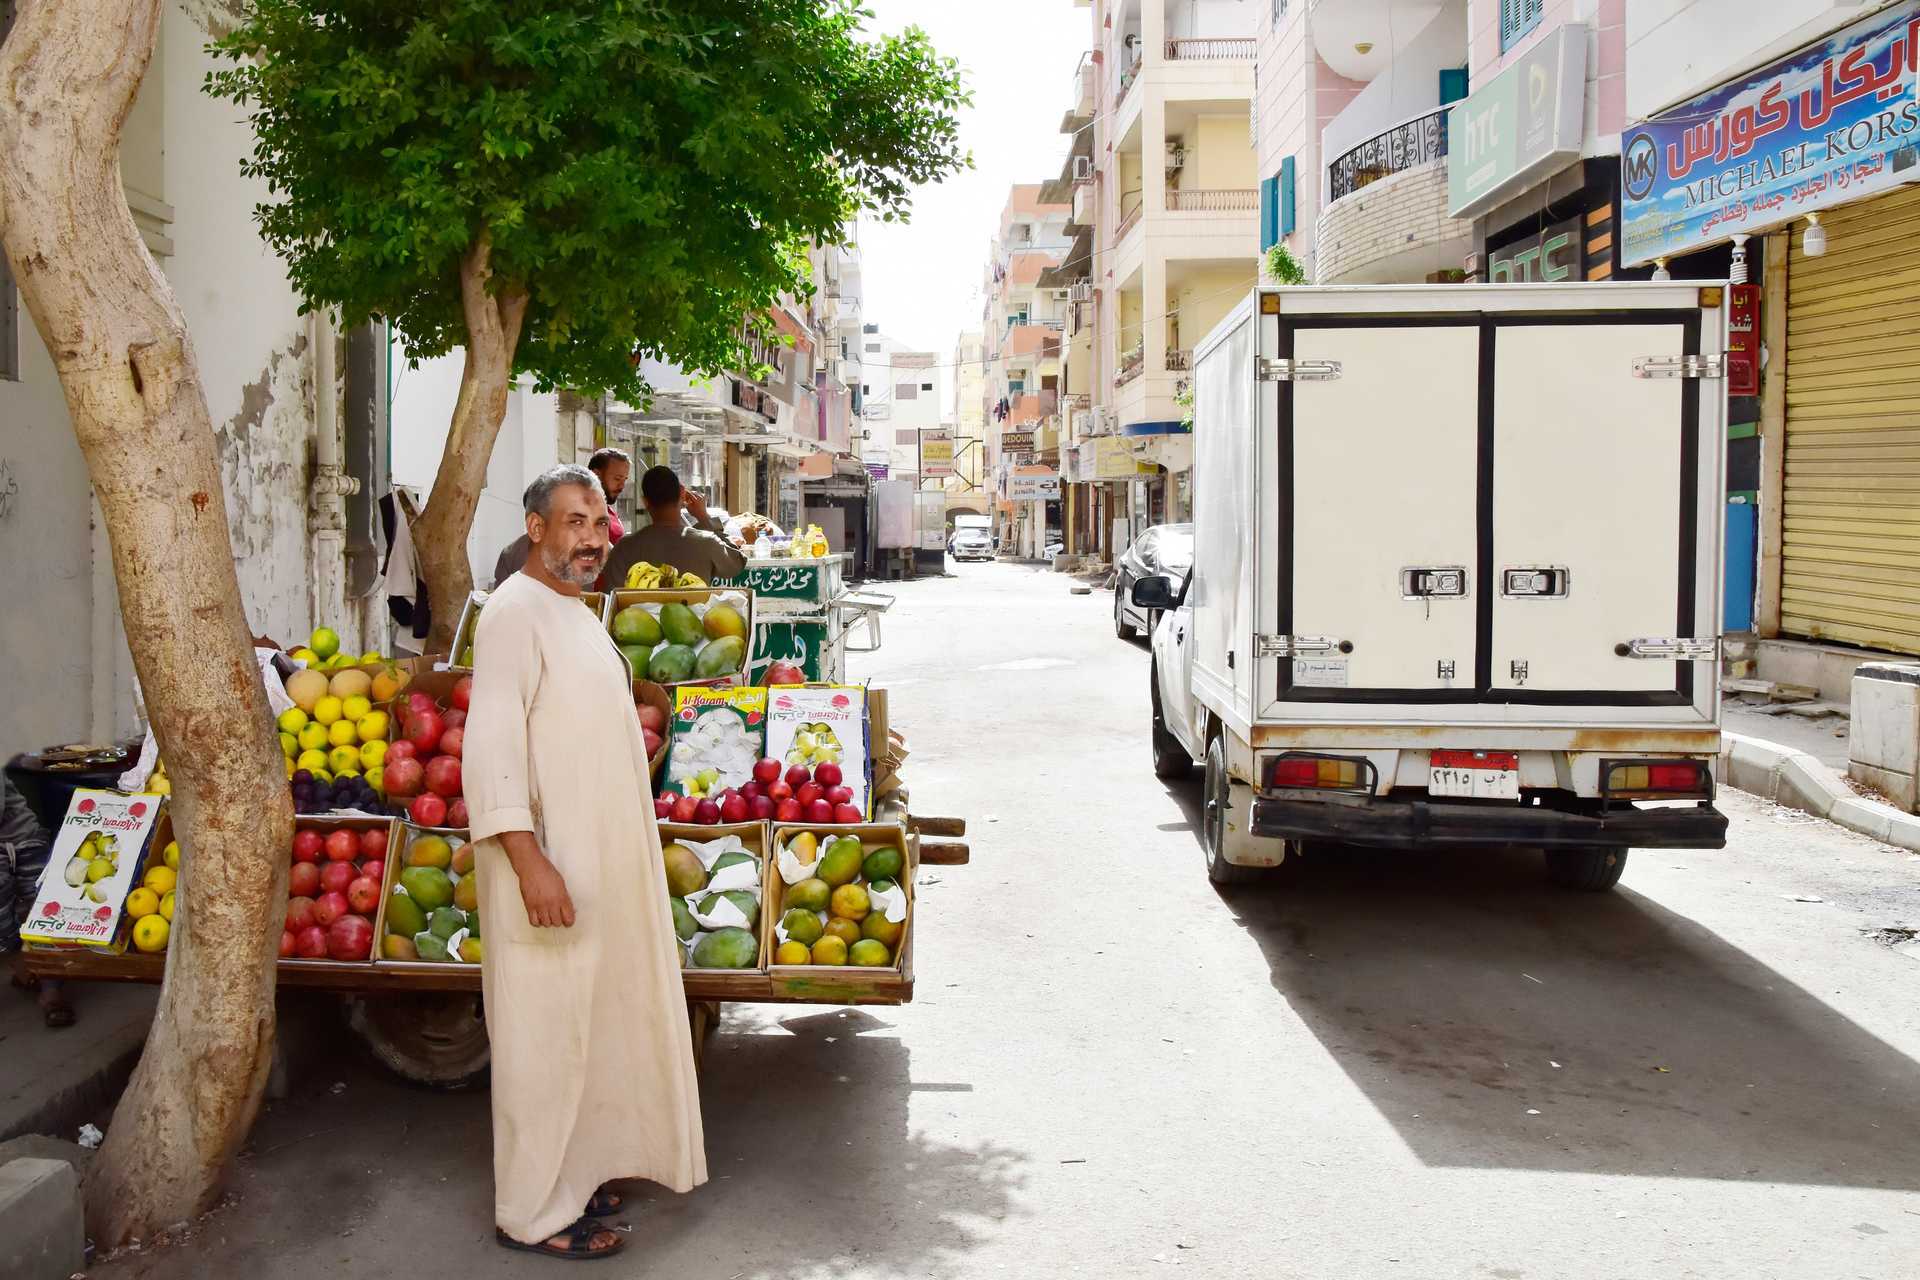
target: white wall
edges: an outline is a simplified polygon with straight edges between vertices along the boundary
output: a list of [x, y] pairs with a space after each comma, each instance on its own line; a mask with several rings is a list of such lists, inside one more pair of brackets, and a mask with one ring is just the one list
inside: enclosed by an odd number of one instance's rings
[[1631, 0], [1626, 6], [1627, 59], [1631, 70], [1626, 86], [1627, 120], [1641, 120], [1673, 104], [1773, 60], [1865, 16], [1883, 6], [1858, 0]]
[[1434, 109], [1439, 103], [1439, 72], [1467, 66], [1467, 0], [1449, 0], [1436, 16], [1323, 130], [1320, 152], [1323, 162], [1318, 180], [1324, 194], [1326, 165], [1367, 139], [1422, 112]]
[[[1168, 38], [1212, 37], [1244, 37], [1254, 35], [1256, 19], [1268, 6], [1270, 0], [1165, 0], [1165, 33]], [[1153, 4], [1157, 0], [1144, 0]]]

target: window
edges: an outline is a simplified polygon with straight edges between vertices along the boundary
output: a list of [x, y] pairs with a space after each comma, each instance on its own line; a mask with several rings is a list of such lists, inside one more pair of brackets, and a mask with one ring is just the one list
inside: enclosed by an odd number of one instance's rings
[[917, 446], [919, 442], [919, 433], [917, 429], [896, 429], [895, 438], [896, 445], [905, 446]]
[[1443, 107], [1468, 97], [1469, 68], [1463, 66], [1459, 68], [1441, 69], [1438, 74], [1439, 80], [1439, 105]]
[[1277, 27], [1287, 14], [1288, 8], [1288, 0], [1272, 0], [1270, 27]]
[[920, 384], [920, 390], [925, 391], [933, 391], [935, 388], [933, 382], [924, 382]]
[[869, 384], [862, 383], [860, 386], [860, 391], [862, 395], [870, 395], [871, 393]]
[[1506, 51], [1516, 44], [1539, 25], [1544, 11], [1545, 0], [1500, 0], [1500, 41], [1502, 52]]
[[877, 342], [864, 343], [865, 352], [870, 353], [878, 353], [881, 349], [881, 344]]
[[919, 389], [917, 384], [910, 382], [904, 382], [895, 384], [894, 393], [894, 399], [898, 401], [917, 400]]

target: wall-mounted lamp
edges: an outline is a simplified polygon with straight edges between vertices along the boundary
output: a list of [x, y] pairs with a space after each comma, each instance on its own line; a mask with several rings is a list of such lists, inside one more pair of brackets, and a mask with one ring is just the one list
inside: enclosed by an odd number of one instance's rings
[[1806, 256], [1813, 257], [1823, 256], [1827, 248], [1827, 232], [1819, 223], [1817, 213], [1808, 214], [1808, 226], [1803, 236], [1803, 251]]

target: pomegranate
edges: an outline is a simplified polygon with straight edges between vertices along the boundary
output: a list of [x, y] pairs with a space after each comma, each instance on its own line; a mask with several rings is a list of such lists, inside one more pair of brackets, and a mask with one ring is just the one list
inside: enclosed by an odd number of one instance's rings
[[424, 773], [427, 790], [443, 799], [450, 799], [460, 795], [462, 790], [462, 765], [458, 755], [438, 755], [427, 761]]
[[443, 756], [458, 758], [462, 755], [464, 732], [463, 728], [455, 726], [449, 726], [445, 730], [440, 740], [439, 749]]
[[344, 893], [347, 887], [359, 875], [353, 863], [343, 862], [329, 862], [319, 869], [321, 893]]
[[412, 742], [403, 737], [390, 743], [385, 758], [385, 763], [389, 767], [397, 761], [417, 759], [417, 750]]
[[404, 736], [412, 743], [423, 757], [435, 753], [445, 731], [444, 723], [438, 711], [431, 708], [413, 717]]
[[313, 919], [315, 924], [322, 928], [330, 927], [335, 921], [349, 912], [349, 905], [343, 893], [337, 892], [327, 892], [315, 901], [313, 907]]
[[443, 722], [447, 729], [464, 728], [469, 712], [456, 708], [444, 712], [442, 716]]
[[[397, 799], [404, 799], [419, 794], [424, 785], [425, 771], [419, 760], [411, 755], [395, 760], [391, 752], [384, 765], [383, 780], [388, 796]], [[393, 746], [411, 745], [404, 738]]]
[[859, 808], [851, 804], [841, 804], [834, 807], [832, 821], [837, 824], [858, 824], [864, 822], [864, 815]]
[[429, 792], [415, 797], [409, 809], [409, 816], [415, 824], [427, 827], [444, 827], [447, 815], [446, 801], [439, 795]]
[[469, 676], [463, 676], [453, 685], [449, 699], [452, 707], [461, 711], [465, 711], [469, 708], [473, 678]]
[[770, 784], [781, 777], [781, 769], [778, 761], [770, 757], [758, 760], [753, 767], [753, 778], [762, 785]]
[[796, 764], [788, 769], [784, 779], [788, 786], [796, 791], [812, 780], [810, 772], [805, 766]]
[[315, 903], [312, 898], [304, 896], [295, 896], [288, 900], [285, 918], [285, 928], [297, 934], [315, 924]]
[[351, 911], [364, 915], [370, 915], [376, 911], [379, 905], [381, 893], [380, 883], [372, 878], [362, 876], [351, 881], [345, 891]]
[[814, 769], [814, 779], [824, 787], [831, 788], [839, 786], [844, 782], [844, 776], [840, 765], [829, 761], [821, 764]]
[[287, 931], [283, 931], [279, 945], [278, 955], [283, 958], [293, 956], [296, 950], [296, 939], [294, 933]]
[[364, 858], [375, 859], [384, 859], [388, 841], [388, 831], [385, 826], [365, 829], [359, 833], [360, 856]]
[[296, 862], [291, 869], [289, 877], [289, 892], [294, 897], [310, 898], [320, 893], [321, 869], [317, 864], [310, 862]]
[[750, 780], [739, 789], [739, 794], [749, 801], [764, 794], [763, 784], [757, 780]]
[[654, 812], [657, 820], [670, 820], [675, 798], [672, 794], [663, 794], [654, 798]]
[[693, 822], [702, 825], [716, 825], [720, 820], [720, 806], [710, 799], [703, 799], [697, 802]]
[[464, 829], [470, 826], [470, 817], [467, 803], [463, 797], [456, 797], [448, 804], [446, 822], [449, 827]]
[[773, 801], [763, 794], [750, 797], [749, 804], [749, 815], [751, 820], [758, 821], [771, 820], [774, 816], [776, 807]]
[[295, 862], [313, 863], [319, 861], [323, 853], [325, 841], [324, 837], [317, 831], [303, 828], [295, 832], [292, 844], [292, 857]]
[[643, 726], [642, 731], [645, 750], [649, 761], [657, 755], [663, 743], [663, 739], [661, 735], [653, 730]]
[[414, 690], [407, 695], [405, 703], [406, 708], [405, 715], [410, 718], [436, 709], [436, 704], [430, 695], [421, 690]]
[[359, 840], [356, 832], [346, 829], [340, 829], [329, 834], [325, 841], [325, 855], [331, 862], [342, 863], [350, 862], [359, 855]]
[[300, 930], [296, 935], [296, 951], [299, 957], [310, 959], [326, 959], [328, 954], [327, 939], [327, 930], [316, 924]]
[[804, 811], [806, 821], [816, 824], [826, 824], [833, 821], [833, 807], [825, 799], [815, 798], [806, 804]]
[[349, 914], [338, 918], [327, 930], [326, 942], [328, 955], [336, 961], [364, 961], [370, 957], [373, 943], [373, 926], [361, 915]]
[[377, 885], [384, 883], [384, 859], [368, 859], [360, 864], [360, 876], [373, 880]]
[[667, 715], [657, 706], [650, 703], [639, 703], [636, 708], [642, 728], [650, 729], [659, 735], [665, 735]]
[[718, 815], [720, 821], [726, 823], [737, 823], [747, 821], [750, 811], [749, 801], [744, 797], [736, 794], [726, 798], [719, 806]]
[[782, 823], [792, 823], [800, 821], [802, 817], [802, 809], [796, 799], [789, 798], [781, 800], [777, 803], [774, 816], [775, 820]]
[[777, 804], [793, 798], [794, 792], [792, 787], [782, 779], [766, 785], [765, 794]]

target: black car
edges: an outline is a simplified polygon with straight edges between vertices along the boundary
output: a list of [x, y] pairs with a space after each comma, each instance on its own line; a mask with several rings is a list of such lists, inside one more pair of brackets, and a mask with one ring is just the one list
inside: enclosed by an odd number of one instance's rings
[[1133, 542], [1118, 562], [1115, 587], [1114, 612], [1116, 634], [1123, 639], [1131, 639], [1142, 630], [1150, 635], [1159, 611], [1142, 611], [1131, 603], [1132, 583], [1148, 577], [1161, 576], [1174, 578], [1176, 585], [1191, 571], [1193, 559], [1193, 525], [1184, 522], [1151, 526]]

